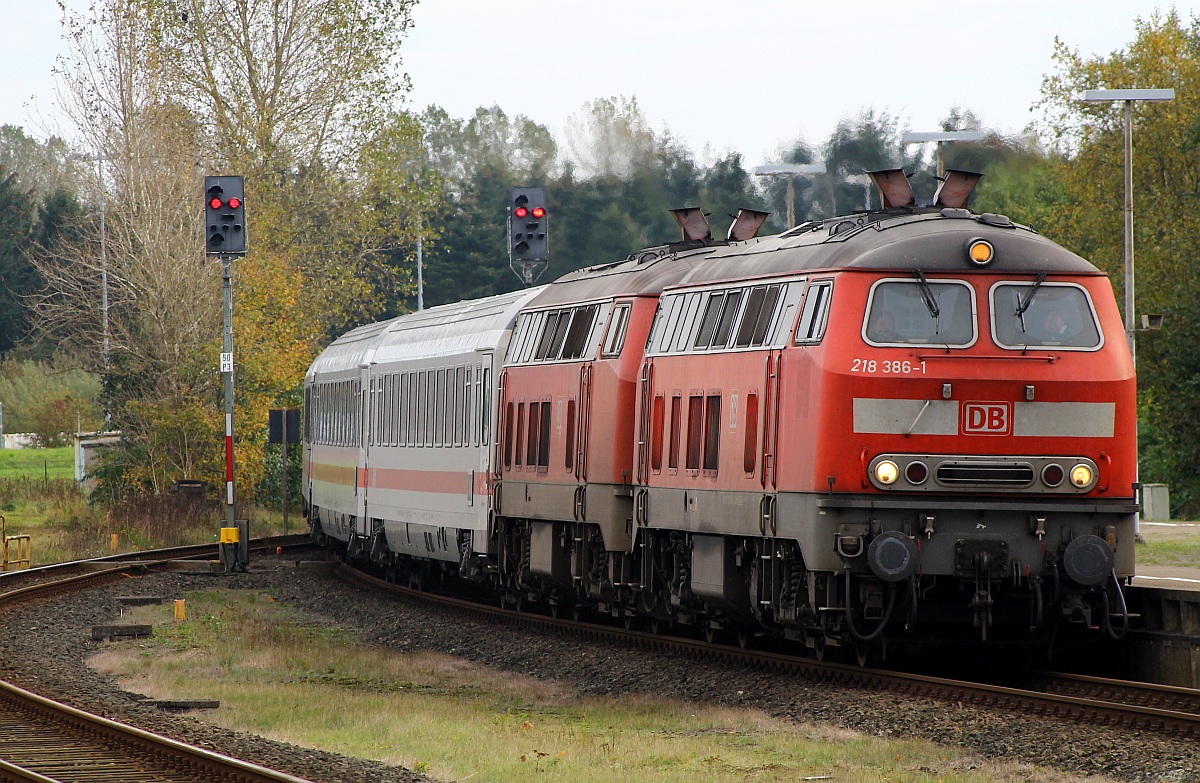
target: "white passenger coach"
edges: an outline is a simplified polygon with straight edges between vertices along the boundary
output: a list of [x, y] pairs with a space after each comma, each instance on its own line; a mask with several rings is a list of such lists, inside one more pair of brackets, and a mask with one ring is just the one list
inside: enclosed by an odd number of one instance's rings
[[488, 552], [488, 519], [491, 501], [490, 475], [497, 392], [496, 381], [517, 313], [543, 289], [533, 288], [502, 295], [446, 305], [361, 327], [341, 336], [316, 358], [305, 380], [305, 423], [303, 480], [314, 532], [346, 542], [350, 554], [403, 554], [459, 562], [473, 552]]

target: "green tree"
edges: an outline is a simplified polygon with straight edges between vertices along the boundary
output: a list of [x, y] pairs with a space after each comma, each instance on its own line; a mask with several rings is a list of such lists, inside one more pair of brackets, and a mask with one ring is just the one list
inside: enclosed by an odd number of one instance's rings
[[1200, 271], [1193, 262], [1194, 239], [1200, 228], [1200, 22], [1184, 23], [1175, 12], [1136, 21], [1136, 38], [1125, 48], [1102, 57], [1085, 57], [1058, 40], [1055, 49], [1056, 70], [1044, 80], [1040, 105], [1046, 114], [1046, 135], [1066, 162], [1055, 170], [1065, 207], [1048, 213], [1041, 230], [1108, 272], [1123, 302], [1123, 105], [1089, 104], [1077, 100], [1083, 89], [1173, 85], [1177, 100], [1164, 104], [1140, 104], [1135, 108], [1134, 149], [1135, 237], [1137, 273], [1137, 313], [1165, 313], [1165, 329], [1139, 335], [1138, 344], [1141, 480], [1171, 484], [1174, 511], [1190, 515], [1200, 512], [1200, 475], [1195, 470], [1194, 456], [1200, 452], [1200, 423], [1194, 413], [1200, 406], [1200, 323], [1195, 316], [1200, 290]]

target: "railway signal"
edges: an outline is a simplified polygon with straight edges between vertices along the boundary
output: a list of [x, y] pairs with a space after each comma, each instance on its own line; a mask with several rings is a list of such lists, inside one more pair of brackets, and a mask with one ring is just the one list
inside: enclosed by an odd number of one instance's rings
[[210, 176], [205, 178], [206, 220], [206, 255], [242, 254], [246, 253], [246, 232], [243, 176]]
[[549, 261], [548, 238], [548, 220], [545, 190], [541, 188], [520, 187], [511, 189], [508, 213], [508, 227], [510, 258], [510, 266], [526, 285], [531, 285], [546, 267]]
[[206, 176], [204, 185], [206, 238], [205, 255], [219, 257], [222, 267], [224, 336], [220, 370], [224, 378], [225, 395], [226, 503], [226, 524], [222, 531], [222, 542], [237, 550], [238, 554], [233, 563], [226, 566], [244, 570], [248, 562], [249, 520], [237, 520], [235, 511], [234, 410], [234, 382], [232, 264], [233, 258], [246, 253], [246, 235], [244, 181], [242, 176]]

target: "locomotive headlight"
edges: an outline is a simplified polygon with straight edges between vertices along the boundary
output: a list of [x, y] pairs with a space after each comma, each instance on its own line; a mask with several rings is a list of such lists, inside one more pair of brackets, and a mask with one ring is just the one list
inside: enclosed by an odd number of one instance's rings
[[994, 260], [995, 251], [993, 245], [989, 242], [981, 238], [972, 238], [967, 241], [966, 248], [968, 259], [972, 264], [982, 267], [986, 266]]
[[1073, 485], [1079, 488], [1084, 488], [1092, 484], [1095, 477], [1092, 469], [1088, 465], [1078, 464], [1071, 469], [1070, 475], [1070, 479]]
[[899, 478], [899, 469], [896, 463], [891, 460], [881, 460], [875, 467], [874, 471], [876, 480], [882, 484], [887, 485], [893, 484]]

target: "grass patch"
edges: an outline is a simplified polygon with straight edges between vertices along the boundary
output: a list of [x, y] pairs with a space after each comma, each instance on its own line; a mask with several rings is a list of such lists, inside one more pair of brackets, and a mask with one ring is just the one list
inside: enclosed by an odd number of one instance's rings
[[[30, 535], [34, 566], [123, 552], [190, 544], [215, 543], [224, 524], [224, 507], [214, 501], [172, 495], [139, 498], [111, 510], [90, 504], [74, 480], [73, 447], [52, 449], [0, 449], [0, 514], [6, 535]], [[239, 508], [239, 515], [249, 513], [252, 537], [282, 533], [281, 511]], [[308, 529], [305, 520], [297, 513], [291, 515], [290, 528], [293, 533]]]
[[751, 708], [708, 707], [650, 696], [601, 698], [583, 697], [561, 686], [435, 654], [402, 654], [363, 644], [339, 628], [305, 623], [263, 594], [214, 590], [186, 594], [188, 621], [175, 623], [169, 606], [140, 607], [128, 621], [156, 625], [153, 639], [108, 644], [93, 660], [93, 667], [121, 678], [126, 688], [157, 698], [217, 698], [222, 708], [199, 716], [224, 726], [298, 744], [409, 767], [439, 780], [519, 781], [552, 780], [579, 783], [729, 783], [791, 781], [828, 775], [831, 780], [964, 783], [991, 781], [1066, 781], [1074, 778], [1022, 765], [997, 765], [957, 750], [917, 741], [883, 740], [848, 731], [786, 722]]
[[0, 479], [32, 478], [37, 479], [74, 479], [74, 446], [67, 447], [44, 449], [0, 449]]
[[1151, 566], [1195, 568], [1200, 561], [1200, 528], [1180, 526], [1143, 525], [1141, 531], [1146, 543], [1136, 546], [1135, 558], [1138, 566]]

